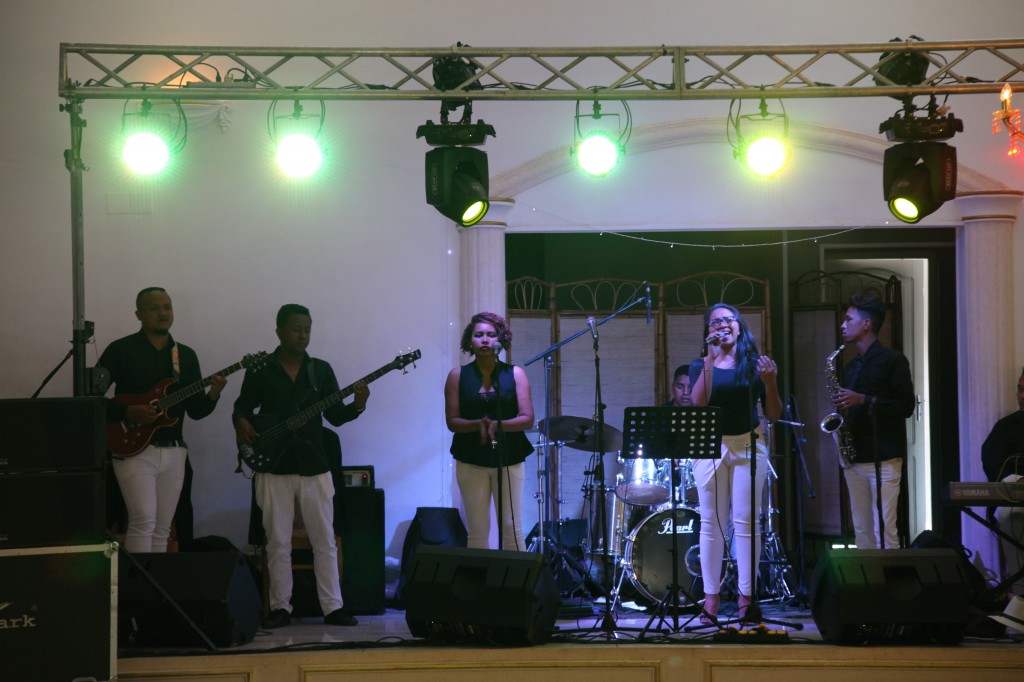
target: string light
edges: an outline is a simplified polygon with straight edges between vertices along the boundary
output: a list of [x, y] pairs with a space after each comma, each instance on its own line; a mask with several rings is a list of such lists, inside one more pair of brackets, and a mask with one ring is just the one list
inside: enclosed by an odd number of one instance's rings
[[652, 244], [666, 245], [674, 249], [676, 246], [698, 248], [710, 248], [713, 252], [720, 248], [728, 249], [754, 248], [784, 246], [811, 241], [816, 243], [820, 240], [834, 237], [868, 228], [867, 225], [842, 230], [824, 235], [780, 241], [743, 244], [705, 244], [678, 242], [648, 238], [626, 233], [614, 232], [600, 233]]

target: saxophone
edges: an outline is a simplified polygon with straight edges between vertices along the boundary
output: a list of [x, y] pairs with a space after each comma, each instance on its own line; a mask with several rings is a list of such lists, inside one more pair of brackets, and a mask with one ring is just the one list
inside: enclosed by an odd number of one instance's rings
[[[824, 432], [832, 435], [836, 448], [841, 469], [845, 469], [852, 465], [855, 452], [850, 431], [846, 428], [844, 417], [837, 411], [833, 411], [822, 419], [820, 423], [820, 429]], [[835, 360], [844, 349], [846, 345], [841, 345], [826, 358], [827, 387], [831, 398], [841, 388], [836, 371]]]

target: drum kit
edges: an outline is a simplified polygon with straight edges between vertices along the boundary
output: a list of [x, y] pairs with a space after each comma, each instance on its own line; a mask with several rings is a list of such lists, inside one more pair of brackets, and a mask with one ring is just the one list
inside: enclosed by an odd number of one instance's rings
[[[556, 416], [539, 423], [540, 431], [555, 448], [555, 466], [560, 481], [569, 477], [563, 465], [563, 448], [593, 453], [582, 486], [584, 502], [579, 512], [589, 530], [582, 535], [582, 554], [593, 558], [602, 555], [608, 543], [608, 555], [614, 562], [614, 574], [609, 582], [614, 607], [633, 594], [638, 605], [652, 605], [664, 600], [673, 580], [672, 547], [673, 527], [676, 540], [676, 575], [684, 596], [679, 603], [689, 606], [702, 599], [699, 541], [700, 522], [692, 459], [629, 458], [620, 456], [623, 440], [621, 431], [605, 424], [602, 441], [615, 458], [598, 456], [597, 421], [573, 416]], [[789, 567], [782, 552], [781, 542], [774, 530], [774, 516], [779, 512], [773, 508], [770, 479], [775, 475], [769, 464], [770, 475], [761, 515], [762, 557], [759, 573], [760, 596], [788, 599], [793, 595], [787, 583]], [[565, 555], [566, 549], [553, 541], [552, 567], [564, 597], [587, 587], [601, 592], [600, 585], [589, 576], [589, 562]], [[616, 467], [614, 472], [605, 471], [605, 514], [600, 512], [600, 484], [594, 470], [596, 459]], [[560, 485], [552, 498], [556, 529], [574, 520], [560, 514], [564, 501]], [[735, 561], [727, 553], [723, 575], [735, 579]], [[673, 473], [678, 484], [673, 488]], [[601, 517], [607, 520], [602, 530]]]
[[[679, 561], [685, 558], [690, 569], [681, 571], [684, 587], [689, 589], [699, 574], [697, 493], [690, 460], [624, 458], [616, 455], [614, 472], [605, 472], [605, 515], [607, 529], [602, 533], [600, 507], [600, 484], [589, 470], [582, 486], [584, 501], [581, 511], [590, 531], [583, 538], [583, 553], [592, 557], [602, 555], [606, 541], [609, 555], [615, 561], [614, 598], [619, 600], [626, 577], [640, 597], [656, 603], [664, 597], [665, 587], [671, 580], [671, 557], [667, 550], [671, 541], [672, 509], [676, 509]], [[572, 416], [556, 416], [540, 423], [539, 427], [556, 447], [560, 481], [568, 478], [562, 467], [564, 447], [593, 453], [597, 444], [597, 423], [589, 419]], [[622, 432], [605, 424], [603, 436], [604, 446], [617, 453], [622, 446]], [[576, 576], [576, 580], [560, 581], [560, 585], [583, 586], [582, 576]], [[559, 493], [554, 498], [556, 511], [567, 500]], [[679, 483], [676, 492], [672, 490], [673, 466]], [[556, 512], [557, 524], [569, 521]]]

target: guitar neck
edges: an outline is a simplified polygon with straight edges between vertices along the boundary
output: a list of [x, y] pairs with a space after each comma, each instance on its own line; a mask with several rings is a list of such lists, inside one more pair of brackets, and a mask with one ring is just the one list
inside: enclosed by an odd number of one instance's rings
[[[354, 392], [357, 381], [293, 415], [287, 421], [290, 429], [295, 430], [317, 415], [339, 403]], [[386, 365], [360, 379], [368, 384], [385, 375], [396, 368], [395, 362]]]
[[175, 391], [157, 402], [160, 408], [165, 411], [171, 407], [189, 398], [197, 393], [206, 389], [211, 383], [213, 377], [217, 375], [226, 376], [235, 372], [242, 368], [244, 361], [239, 361], [209, 376]]

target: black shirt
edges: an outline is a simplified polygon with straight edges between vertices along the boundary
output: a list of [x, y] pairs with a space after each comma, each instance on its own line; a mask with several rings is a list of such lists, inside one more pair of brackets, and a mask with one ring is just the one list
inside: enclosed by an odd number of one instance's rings
[[[163, 379], [174, 378], [173, 347], [177, 346], [180, 375], [176, 381], [168, 390], [168, 394], [199, 381], [203, 378], [196, 353], [187, 345], [176, 343], [169, 334], [167, 344], [161, 349], [156, 349], [141, 330], [113, 342], [104, 350], [97, 364], [110, 372], [111, 380], [115, 387], [115, 395], [130, 394], [143, 395], [149, 393]], [[191, 418], [198, 420], [212, 413], [218, 402], [208, 397], [205, 391], [199, 391], [194, 395], [169, 409], [167, 415], [178, 419], [173, 425], [162, 427], [154, 434], [154, 440], [182, 440], [183, 427], [182, 416], [187, 413]], [[119, 421], [125, 418], [126, 406], [107, 400], [106, 415], [108, 421]]]
[[1024, 460], [1021, 456], [1024, 449], [1024, 411], [1018, 411], [999, 420], [995, 425], [983, 444], [981, 450], [983, 467], [986, 475], [990, 481], [999, 481], [1011, 474], [1024, 474]]
[[[847, 365], [844, 370], [844, 386], [865, 396], [865, 403], [848, 409], [845, 419], [853, 439], [855, 453], [854, 461], [858, 463], [874, 462], [875, 454], [875, 426], [872, 421], [877, 421], [877, 445], [879, 461], [884, 461], [905, 456], [907, 451], [906, 421], [914, 412], [916, 401], [909, 363], [903, 354], [883, 345], [876, 339], [864, 354]], [[853, 385], [846, 384], [855, 372]]]
[[[242, 417], [250, 418], [258, 408], [261, 416], [277, 423], [339, 392], [337, 378], [328, 362], [305, 355], [294, 382], [277, 359], [281, 348], [274, 351], [274, 360], [258, 371], [246, 371], [238, 397], [234, 404], [233, 423]], [[323, 446], [322, 417], [318, 414], [285, 436], [280, 446], [286, 450], [271, 473], [311, 476], [331, 471]], [[339, 402], [322, 413], [333, 426], [339, 426], [358, 417], [354, 403], [344, 404]]]

